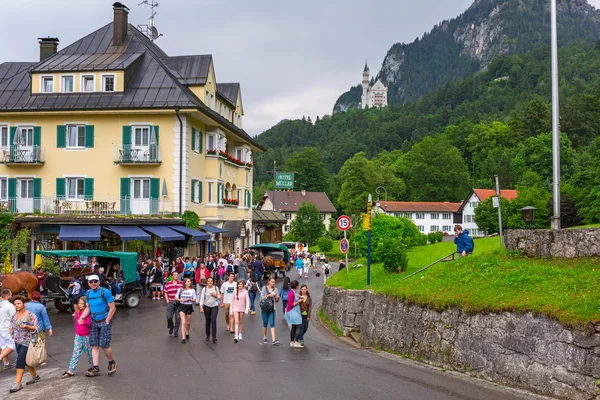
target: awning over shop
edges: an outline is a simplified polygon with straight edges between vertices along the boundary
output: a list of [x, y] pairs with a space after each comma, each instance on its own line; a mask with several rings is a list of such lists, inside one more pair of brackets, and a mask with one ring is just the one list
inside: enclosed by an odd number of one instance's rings
[[166, 226], [155, 225], [157, 226], [139, 226], [144, 230], [151, 233], [156, 236], [163, 242], [185, 240], [185, 237], [181, 234], [173, 230]]
[[287, 221], [284, 214], [280, 212], [272, 211], [255, 210], [253, 212], [253, 218], [252, 220], [253, 224], [261, 224], [276, 223], [285, 224]]
[[105, 228], [117, 234], [123, 241], [134, 240], [151, 240], [151, 235], [144, 231], [138, 226], [126, 225], [110, 225]]
[[203, 225], [199, 228], [207, 232], [214, 233], [222, 233], [229, 232], [225, 229], [222, 229], [211, 225]]
[[58, 239], [64, 241], [100, 241], [101, 225], [60, 225], [60, 227]]
[[178, 232], [186, 235], [191, 237], [194, 241], [201, 241], [210, 240], [210, 234], [189, 228], [186, 227], [182, 225], [171, 225], [173, 226], [169, 226], [169, 228]]
[[223, 233], [223, 237], [226, 238], [236, 238], [241, 237], [241, 231], [243, 228], [243, 221], [225, 221], [224, 224], [223, 228], [227, 230], [226, 233]]

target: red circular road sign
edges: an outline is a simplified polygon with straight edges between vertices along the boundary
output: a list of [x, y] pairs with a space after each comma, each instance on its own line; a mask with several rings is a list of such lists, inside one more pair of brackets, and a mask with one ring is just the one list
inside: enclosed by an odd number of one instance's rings
[[340, 249], [343, 254], [347, 253], [349, 249], [349, 243], [347, 239], [346, 238], [342, 238], [340, 242]]
[[348, 216], [344, 215], [343, 215], [339, 217], [336, 222], [338, 228], [343, 231], [348, 230], [351, 226], [351, 220]]

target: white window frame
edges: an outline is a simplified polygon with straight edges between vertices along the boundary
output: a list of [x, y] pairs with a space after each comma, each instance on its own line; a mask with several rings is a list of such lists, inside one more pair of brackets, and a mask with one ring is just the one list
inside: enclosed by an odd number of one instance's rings
[[438, 232], [439, 230], [439, 225], [430, 225], [430, 232]]
[[446, 226], [442, 226], [442, 231], [444, 232], [448, 232], [452, 231], [452, 226], [450, 225], [444, 225]]
[[[0, 148], [5, 149], [11, 148], [10, 147], [10, 128], [8, 124], [0, 124]], [[4, 134], [5, 133], [6, 133], [6, 144], [3, 144]]]
[[[101, 74], [101, 91], [104, 92], [110, 92], [108, 93], [116, 92], [116, 74]], [[113, 89], [112, 91], [106, 90], [105, 85], [105, 78], [107, 78], [108, 77], [112, 77], [113, 79]]]
[[[75, 177], [65, 177], [65, 191], [66, 199], [70, 201], [83, 201], [85, 194], [85, 178], [80, 176]], [[75, 180], [76, 184], [75, 190], [78, 191], [79, 187], [79, 182], [81, 182], [81, 187], [82, 191], [80, 195], [76, 193], [73, 195], [70, 191], [70, 182]]]
[[420, 232], [424, 232], [425, 230], [423, 225], [417, 225], [417, 227], [419, 231]]
[[0, 202], [4, 202], [8, 201], [8, 176], [4, 176], [0, 177]]
[[326, 215], [325, 213], [321, 213], [320, 216], [322, 221], [326, 221]]
[[[83, 124], [67, 124], [66, 127], [66, 141], [65, 148], [68, 149], [85, 149], [85, 125]], [[71, 146], [70, 143], [69, 136], [70, 138], [70, 128], [75, 127], [76, 126], [78, 132], [81, 127], [82, 129], [83, 127], [83, 143], [79, 143], [75, 146]], [[78, 133], [77, 131], [78, 139], [79, 137], [79, 131]]]
[[[234, 150], [235, 152], [234, 157], [238, 159], [243, 162], [245, 162], [245, 150], [243, 147], [239, 146], [237, 148], [236, 146]], [[238, 151], [240, 156], [239, 158], [238, 156]]]
[[[207, 132], [206, 137], [206, 150], [218, 150], [218, 144], [217, 135], [213, 134], [208, 134]], [[211, 138], [213, 142], [213, 146], [211, 148], [210, 144]]]
[[440, 214], [438, 213], [431, 213], [430, 215], [430, 219], [434, 220], [438, 220], [440, 216]]
[[200, 180], [197, 178], [193, 178], [192, 180], [192, 184], [194, 187], [194, 197], [192, 200], [193, 203], [198, 204], [201, 202], [200, 193]]
[[194, 152], [199, 153], [200, 153], [201, 139], [201, 132], [199, 129], [195, 128], [194, 129], [195, 143], [195, 147], [193, 150]]
[[[84, 75], [82, 75], [81, 78], [80, 84], [81, 84], [80, 88], [81, 90], [79, 91], [86, 93], [91, 93], [95, 92], [95, 77], [94, 75], [86, 74]], [[91, 78], [92, 82], [92, 89], [91, 91], [85, 90], [85, 84], [86, 78]]]
[[450, 213], [443, 213], [442, 215], [442, 219], [445, 220], [451, 220], [452, 218], [452, 214]]
[[419, 220], [424, 219], [425, 219], [425, 213], [415, 213], [416, 215], [415, 214], [415, 219]]
[[408, 213], [410, 212], [405, 212], [404, 214], [403, 212], [403, 217], [410, 219], [412, 219], [412, 212]]
[[[43, 93], [54, 93], [55, 91], [55, 77], [52, 75], [42, 75], [40, 78], [40, 92]], [[45, 86], [46, 88], [45, 81], [49, 79], [53, 80], [52, 81], [52, 90], [50, 91], [45, 91]]]
[[214, 194], [215, 182], [207, 182], [208, 203], [209, 204], [217, 204], [213, 201], [215, 200]]
[[[75, 79], [74, 75], [61, 75], [60, 78], [60, 89], [61, 93], [71, 93], [75, 92]], [[64, 79], [66, 78], [71, 78], [72, 82], [72, 89], [71, 91], [67, 91], [65, 90]]]

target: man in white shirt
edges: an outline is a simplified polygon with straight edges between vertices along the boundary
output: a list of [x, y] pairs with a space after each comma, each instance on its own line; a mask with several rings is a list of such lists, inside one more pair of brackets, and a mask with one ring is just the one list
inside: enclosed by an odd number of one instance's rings
[[3, 362], [2, 369], [6, 369], [10, 368], [8, 360], [8, 355], [13, 352], [15, 348], [15, 344], [10, 334], [9, 328], [11, 319], [16, 312], [15, 308], [9, 300], [12, 296], [11, 289], [6, 288], [2, 289], [0, 301], [0, 358]]
[[303, 263], [303, 268], [304, 278], [308, 278], [308, 273], [311, 266], [311, 262], [308, 254], [304, 256]]
[[235, 281], [235, 273], [229, 273], [228, 277], [228, 281], [224, 282], [220, 289], [221, 297], [220, 299], [221, 303], [221, 307], [224, 307], [225, 320], [226, 324], [226, 330], [229, 330], [231, 334], [235, 333], [233, 329], [234, 327], [233, 320], [231, 324], [229, 315], [231, 302], [237, 285]]

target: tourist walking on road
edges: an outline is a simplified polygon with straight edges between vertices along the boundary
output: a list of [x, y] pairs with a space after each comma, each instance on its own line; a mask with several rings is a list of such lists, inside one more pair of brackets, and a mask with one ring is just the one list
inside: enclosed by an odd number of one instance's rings
[[229, 274], [227, 283], [226, 281], [221, 285], [220, 292], [221, 297], [220, 301], [221, 305], [224, 309], [226, 327], [226, 331], [228, 331], [232, 334], [235, 334], [233, 321], [230, 317], [230, 311], [231, 303], [234, 293], [236, 289], [237, 285], [234, 280], [235, 278], [234, 274]]
[[457, 251], [460, 256], [472, 255], [474, 248], [474, 243], [472, 239], [469, 235], [469, 231], [467, 229], [463, 230], [461, 225], [455, 225], [454, 229], [455, 233], [455, 237], [454, 242], [457, 246]]
[[62, 374], [62, 379], [73, 377], [80, 358], [83, 352], [85, 352], [91, 367], [93, 368], [93, 364], [92, 353], [89, 341], [89, 337], [91, 320], [90, 314], [86, 317], [83, 324], [78, 323], [79, 318], [87, 306], [86, 297], [80, 297], [76, 307], [75, 318], [75, 333], [73, 353], [67, 371]]
[[331, 271], [331, 267], [329, 263], [325, 260], [323, 265], [321, 269], [322, 275], [323, 273], [324, 284], [325, 284]]
[[238, 270], [237, 275], [238, 273], [238, 280], [242, 280], [246, 282], [248, 278], [248, 265], [246, 256], [243, 256], [239, 262]]
[[290, 283], [291, 290], [288, 295], [288, 305], [286, 309], [286, 320], [291, 327], [290, 332], [290, 347], [302, 348], [305, 346], [299, 341], [302, 335], [302, 319], [299, 304], [304, 300], [295, 293], [299, 285], [298, 281], [295, 280]]
[[299, 254], [298, 253], [295, 263], [297, 271], [297, 278], [302, 278], [303, 266], [303, 257]]
[[235, 332], [234, 341], [236, 344], [239, 340], [243, 340], [242, 334], [243, 330], [243, 323], [244, 315], [248, 314], [250, 302], [248, 292], [245, 288], [245, 282], [241, 279], [237, 284], [235, 295], [233, 297], [231, 302], [230, 313], [230, 322], [231, 320], [231, 316], [233, 317], [233, 321], [235, 325]]
[[312, 299], [309, 292], [306, 284], [302, 284], [300, 291], [300, 296], [304, 300], [299, 304], [300, 308], [300, 312], [302, 317], [302, 334], [299, 340], [304, 345], [304, 336], [308, 329], [311, 318], [312, 306]]
[[164, 277], [162, 268], [160, 264], [153, 263], [154, 265], [151, 271], [151, 282], [152, 300], [159, 300], [162, 296]]
[[98, 275], [90, 275], [88, 278], [90, 289], [87, 293], [87, 303], [86, 308], [79, 318], [78, 323], [82, 326], [89, 315], [91, 315], [90, 332], [89, 338], [92, 349], [93, 367], [88, 370], [86, 376], [93, 377], [100, 375], [99, 365], [100, 349], [102, 349], [109, 362], [108, 367], [108, 375], [114, 374], [117, 369], [117, 364], [114, 359], [113, 352], [111, 346], [112, 332], [112, 320], [116, 311], [113, 297], [110, 290], [100, 286], [100, 280]]
[[45, 334], [47, 331], [49, 336], [53, 336], [52, 326], [50, 322], [46, 307], [40, 303], [41, 297], [41, 293], [37, 291], [33, 291], [31, 295], [31, 300], [25, 304], [26, 309], [31, 312], [35, 315], [38, 321], [39, 326], [38, 333], [40, 338], [45, 346], [46, 340]]
[[2, 360], [2, 370], [6, 370], [10, 368], [10, 365], [7, 356], [15, 350], [15, 344], [10, 333], [10, 325], [12, 317], [15, 315], [16, 311], [14, 306], [10, 301], [12, 294], [11, 289], [5, 288], [1, 290], [0, 309], [0, 360]]
[[26, 357], [29, 346], [32, 340], [36, 339], [36, 333], [38, 329], [38, 322], [36, 316], [25, 308], [25, 299], [21, 296], [16, 296], [13, 301], [16, 312], [13, 316], [10, 323], [10, 330], [11, 336], [15, 343], [15, 350], [17, 354], [16, 369], [16, 377], [14, 385], [10, 390], [11, 394], [24, 388], [21, 383], [23, 378], [26, 366], [32, 378], [25, 383], [28, 385], [33, 384], [41, 380], [34, 368], [26, 365]]
[[180, 324], [180, 328], [182, 340], [181, 344], [185, 344], [187, 339], [189, 341], [189, 335], [193, 310], [193, 304], [196, 300], [196, 292], [192, 286], [192, 282], [190, 278], [185, 278], [183, 281], [183, 286], [176, 295], [175, 300], [180, 302], [179, 308]]
[[210, 276], [207, 280], [207, 285], [202, 290], [199, 300], [200, 310], [205, 316], [205, 328], [206, 336], [205, 340], [209, 342], [211, 333], [212, 331], [212, 337], [213, 343], [217, 343], [216, 332], [216, 328], [219, 305], [220, 292], [218, 287], [214, 286], [214, 279]]
[[286, 276], [283, 281], [283, 283], [279, 291], [283, 305], [283, 314], [285, 318], [285, 316], [286, 309], [288, 302], [288, 295], [291, 289], [290, 286], [290, 281], [289, 277]]
[[179, 275], [176, 271], [172, 273], [172, 280], [165, 285], [164, 290], [164, 295], [167, 305], [166, 313], [167, 325], [169, 332], [169, 336], [178, 337], [181, 320], [180, 319], [178, 307], [175, 299], [178, 292], [183, 286], [182, 282], [179, 279]]
[[267, 336], [267, 331], [268, 325], [270, 325], [271, 335], [273, 345], [279, 345], [279, 342], [276, 338], [275, 324], [276, 312], [275, 303], [279, 301], [280, 297], [278, 291], [275, 287], [275, 278], [270, 278], [267, 286], [263, 287], [261, 291], [261, 313], [263, 325], [263, 343], [268, 343]]
[[259, 290], [259, 286], [258, 281], [256, 277], [253, 273], [253, 269], [251, 268], [249, 269], [250, 277], [246, 283], [246, 287], [249, 293], [250, 305], [250, 315], [256, 315], [255, 306], [255, 300], [258, 294]]
[[308, 274], [311, 266], [311, 262], [309, 257], [310, 256], [306, 255], [303, 261], [303, 266], [304, 278], [308, 278]]

